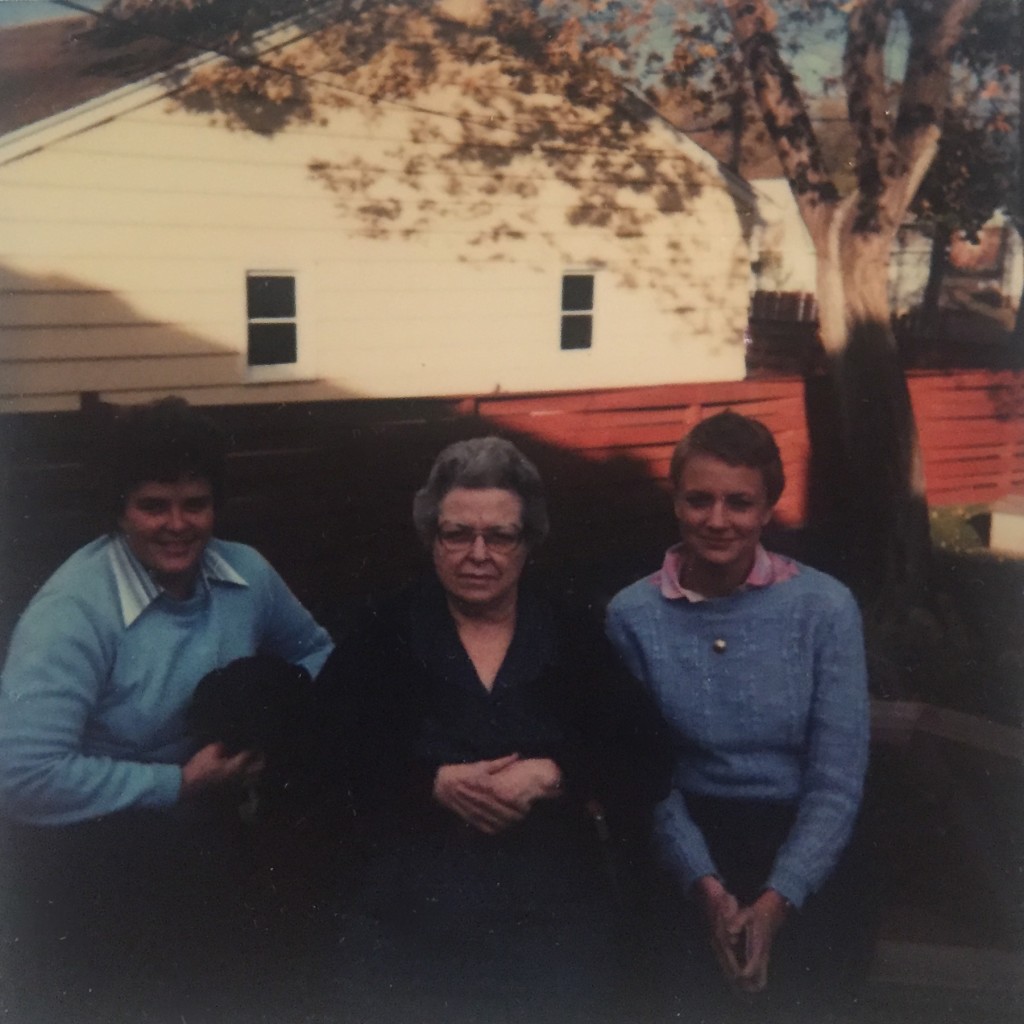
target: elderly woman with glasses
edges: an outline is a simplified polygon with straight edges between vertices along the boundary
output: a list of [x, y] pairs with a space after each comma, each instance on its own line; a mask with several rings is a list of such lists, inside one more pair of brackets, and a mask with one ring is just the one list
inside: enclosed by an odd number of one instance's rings
[[413, 504], [414, 526], [432, 558], [433, 572], [380, 609], [368, 631], [339, 647], [319, 677], [327, 760], [350, 791], [366, 861], [344, 917], [348, 962], [337, 972], [348, 1010], [371, 1019], [464, 1020], [599, 1020], [606, 1010], [618, 955], [612, 863], [630, 835], [643, 832], [643, 810], [667, 792], [670, 759], [658, 716], [640, 686], [622, 670], [598, 626], [551, 603], [521, 581], [531, 551], [549, 532], [542, 484], [534, 466], [508, 441], [491, 437], [455, 443], [440, 454]]

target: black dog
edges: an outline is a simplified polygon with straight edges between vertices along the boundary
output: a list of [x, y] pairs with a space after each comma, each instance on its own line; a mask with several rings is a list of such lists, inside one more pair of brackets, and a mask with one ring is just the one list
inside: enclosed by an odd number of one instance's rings
[[314, 733], [311, 677], [306, 670], [273, 655], [258, 654], [237, 659], [205, 675], [198, 684], [186, 713], [186, 723], [192, 737], [202, 746], [215, 742], [221, 742], [229, 755], [247, 750], [263, 756], [266, 764], [259, 789], [265, 793], [286, 788], [301, 774], [308, 757], [308, 746]]

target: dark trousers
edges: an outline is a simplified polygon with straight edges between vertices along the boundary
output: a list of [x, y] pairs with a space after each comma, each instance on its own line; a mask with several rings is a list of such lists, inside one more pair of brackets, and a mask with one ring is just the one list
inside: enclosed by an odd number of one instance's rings
[[436, 919], [382, 920], [354, 912], [341, 915], [338, 941], [322, 967], [327, 984], [315, 986], [327, 1012], [324, 1019], [341, 1024], [605, 1024], [619, 1024], [627, 1019], [618, 1003], [619, 942], [613, 910], [603, 900], [588, 900], [556, 907], [549, 916], [504, 914], [489, 921], [471, 914], [462, 917], [442, 911]]
[[[724, 1022], [755, 1020], [762, 1024], [775, 1020], [818, 1022], [851, 1003], [867, 970], [874, 938], [879, 894], [859, 831], [855, 835], [829, 879], [797, 912], [793, 910], [774, 941], [765, 993], [744, 994], [733, 991], [724, 979], [711, 950], [709, 933], [700, 909], [664, 877], [654, 880], [643, 944], [647, 960], [638, 973], [648, 981], [648, 1018]], [[796, 813], [793, 805], [764, 801], [731, 800], [692, 796], [687, 797], [688, 810], [703, 834], [726, 887], [743, 903], [750, 903], [763, 891], [776, 855], [792, 826]]]
[[255, 937], [252, 918], [240, 897], [245, 871], [227, 834], [214, 821], [186, 821], [159, 813], [131, 812], [72, 826], [36, 827], [4, 823], [2, 829], [0, 950], [5, 1018], [13, 1024], [71, 1021], [81, 1024], [129, 1021], [177, 1024], [235, 1020]]

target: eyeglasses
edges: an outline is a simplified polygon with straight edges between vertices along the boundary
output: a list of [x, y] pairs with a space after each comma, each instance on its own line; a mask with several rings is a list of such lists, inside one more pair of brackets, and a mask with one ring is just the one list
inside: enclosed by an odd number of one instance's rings
[[493, 553], [508, 554], [522, 543], [523, 533], [521, 529], [496, 527], [479, 530], [466, 526], [439, 527], [436, 536], [438, 541], [445, 550], [454, 553], [461, 553], [467, 551], [473, 547], [478, 536], [482, 539], [486, 548]]

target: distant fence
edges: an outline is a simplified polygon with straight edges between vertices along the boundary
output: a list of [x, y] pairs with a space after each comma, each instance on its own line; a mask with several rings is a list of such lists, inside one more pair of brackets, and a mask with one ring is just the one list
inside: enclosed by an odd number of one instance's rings
[[[797, 525], [805, 520], [808, 440], [802, 379], [787, 377], [716, 383], [674, 385], [601, 391], [487, 398], [476, 401], [478, 415], [511, 431], [522, 432], [598, 460], [616, 456], [640, 460], [654, 479], [665, 479], [673, 447], [683, 431], [707, 416], [728, 407], [760, 419], [774, 431], [784, 459], [788, 483], [778, 511], [783, 520]], [[1024, 372], [919, 372], [909, 375], [910, 391], [921, 438], [928, 502], [932, 505], [984, 503], [1015, 491], [1024, 493]]]
[[1024, 371], [972, 372], [922, 373], [910, 374], [910, 388], [922, 443], [928, 502], [932, 505], [964, 504], [991, 501], [1010, 493], [1024, 493]]
[[[779, 510], [782, 521], [797, 525], [804, 517], [808, 440], [801, 378], [787, 377], [716, 383], [456, 399], [359, 401], [214, 407], [208, 410], [231, 435], [229, 502], [220, 523], [224, 534], [253, 543], [267, 554], [306, 601], [327, 603], [338, 595], [396, 583], [418, 571], [420, 557], [409, 519], [411, 497], [441, 447], [456, 439], [493, 431], [515, 438], [538, 464], [549, 489], [554, 530], [541, 558], [568, 571], [581, 587], [604, 592], [650, 565], [674, 531], [664, 482], [673, 445], [688, 427], [722, 408], [731, 407], [761, 419], [776, 433], [786, 464], [788, 486]], [[92, 511], [95, 481], [89, 467], [89, 442], [101, 407], [90, 412], [0, 416], [0, 565], [0, 641], [29, 595], [65, 556], [101, 529]], [[933, 504], [987, 502], [1014, 491], [1024, 494], [1024, 372], [913, 373], [909, 383], [921, 432], [929, 501]]]

